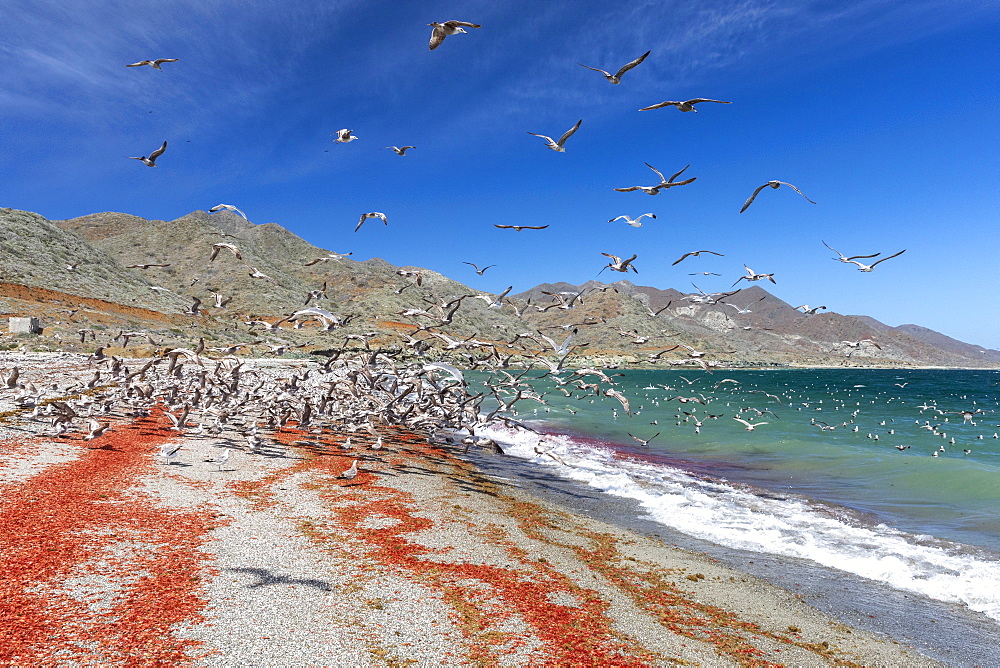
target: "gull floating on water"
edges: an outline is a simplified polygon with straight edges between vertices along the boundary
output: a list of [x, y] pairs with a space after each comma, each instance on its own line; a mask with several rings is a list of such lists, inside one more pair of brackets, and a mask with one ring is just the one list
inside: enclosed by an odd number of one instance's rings
[[697, 98], [684, 101], [666, 101], [643, 108], [638, 111], [654, 110], [668, 106], [673, 106], [683, 112], [698, 111], [694, 107], [695, 104], [706, 102], [712, 102], [726, 104], [731, 104], [731, 102], [702, 98]]
[[365, 222], [369, 219], [373, 218], [377, 218], [381, 219], [384, 224], [387, 225], [387, 219], [385, 214], [380, 212], [370, 212], [361, 214], [359, 222], [356, 227], [354, 231], [357, 232]]
[[608, 221], [609, 222], [613, 222], [624, 219], [627, 224], [633, 227], [642, 227], [641, 219], [644, 217], [649, 217], [656, 220], [656, 215], [652, 213], [645, 213], [633, 219], [626, 215], [621, 215]]
[[598, 68], [591, 67], [578, 63], [579, 65], [591, 70], [602, 73], [609, 82], [616, 85], [620, 83], [620, 80], [623, 74], [641, 63], [646, 57], [650, 55], [651, 51], [648, 51], [638, 58], [621, 67], [615, 74], [611, 74], [608, 72]]
[[786, 185], [793, 189], [805, 199], [811, 203], [815, 204], [817, 203], [806, 196], [804, 194], [799, 188], [789, 183], [776, 180], [772, 180], [756, 188], [749, 198], [746, 201], [740, 211], [740, 213], [744, 212], [753, 202], [757, 196], [764, 188], [769, 187], [773, 189], [777, 189], [782, 185]]
[[131, 156], [123, 156], [129, 159], [134, 159], [142, 161], [146, 166], [155, 167], [155, 161], [165, 150], [167, 146], [167, 141], [164, 141], [161, 147], [151, 152], [149, 156], [141, 156], [137, 157]]
[[564, 145], [568, 138], [573, 135], [582, 124], [582, 118], [576, 124], [562, 135], [557, 142], [550, 137], [530, 132], [528, 134], [545, 139], [547, 142], [546, 148], [559, 152], [564, 153], [565, 151]]
[[432, 33], [429, 44], [429, 49], [433, 50], [439, 46], [444, 40], [448, 36], [461, 33], [468, 33], [463, 27], [479, 28], [483, 26], [469, 22], [450, 20], [442, 23], [433, 22], [428, 25], [433, 27]]
[[177, 62], [178, 58], [159, 58], [161, 59], [149, 60], [144, 60], [131, 64], [124, 65], [127, 67], [151, 66], [155, 69], [162, 71], [161, 64], [168, 62]]

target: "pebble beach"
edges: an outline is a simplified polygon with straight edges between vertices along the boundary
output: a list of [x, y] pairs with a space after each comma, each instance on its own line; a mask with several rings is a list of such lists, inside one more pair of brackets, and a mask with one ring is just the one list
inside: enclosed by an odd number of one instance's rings
[[[369, 434], [308, 431], [286, 424], [255, 451], [230, 438], [176, 433], [161, 412], [142, 417], [111, 416], [112, 429], [88, 442], [78, 432], [50, 438], [28, 423], [31, 418], [4, 401], [0, 429], [0, 549], [6, 558], [0, 603], [0, 662], [6, 665], [159, 663], [194, 665], [940, 665], [886, 637], [851, 627], [803, 603], [799, 596], [697, 553], [572, 512], [526, 492], [515, 480], [487, 473], [454, 452], [411, 432], [386, 428], [381, 448]], [[14, 359], [36, 384], [53, 374], [87, 374], [79, 358]], [[158, 454], [166, 443], [183, 443], [170, 461]], [[351, 480], [340, 476], [356, 460], [359, 473]]]

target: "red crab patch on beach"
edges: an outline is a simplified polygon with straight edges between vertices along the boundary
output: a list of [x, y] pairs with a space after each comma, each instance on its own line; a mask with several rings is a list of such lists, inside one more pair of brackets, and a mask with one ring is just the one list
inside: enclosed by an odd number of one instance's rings
[[23, 481], [3, 484], [0, 502], [0, 554], [4, 554], [4, 576], [0, 583], [0, 663], [31, 664], [43, 661], [96, 662], [187, 662], [198, 652], [198, 643], [176, 637], [175, 625], [201, 621], [206, 602], [199, 584], [207, 574], [205, 553], [200, 550], [213, 523], [210, 513], [183, 511], [163, 507], [138, 489], [144, 476], [154, 470], [153, 450], [175, 436], [151, 418], [115, 426], [115, 430], [90, 443], [75, 441], [82, 453], [72, 461], [52, 465]]

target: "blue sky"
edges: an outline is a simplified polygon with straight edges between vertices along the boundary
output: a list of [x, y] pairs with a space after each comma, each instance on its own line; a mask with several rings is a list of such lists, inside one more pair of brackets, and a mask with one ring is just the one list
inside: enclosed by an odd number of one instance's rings
[[[14, 0], [0, 10], [5, 29], [0, 48], [0, 205], [39, 212], [52, 220], [114, 210], [166, 221], [223, 202], [239, 206], [256, 223], [276, 222], [322, 248], [437, 270], [478, 290], [518, 292], [544, 282], [594, 279], [607, 260], [599, 254], [638, 255], [631, 281], [662, 288], [722, 290], [750, 268], [776, 275], [772, 293], [792, 304], [824, 305], [838, 313], [871, 315], [890, 325], [917, 323], [980, 346], [1000, 348], [1000, 145], [998, 85], [1000, 6], [990, 0], [817, 2], [791, 1], [506, 2], [238, 1], [107, 2]], [[612, 188], [653, 183], [646, 161], [668, 175], [687, 165], [697, 182], [652, 196]], [[822, 240], [849, 255], [908, 251], [866, 274], [834, 261]], [[483, 24], [428, 51], [429, 22], [451, 19]], [[698, 113], [637, 109], [659, 102], [699, 97], [727, 100], [731, 105], [702, 104]], [[754, 188], [771, 179], [792, 182], [818, 204], [810, 204], [789, 189], [765, 190], [744, 214], [737, 212]], [[616, 86], [578, 63], [613, 71], [650, 49], [653, 53]], [[581, 118], [584, 123], [559, 155], [527, 131], [558, 137]], [[146, 155], [167, 139], [170, 145], [153, 170], [121, 156]], [[658, 216], [637, 229], [607, 219], [647, 212]], [[367, 211], [385, 211], [390, 225], [371, 222], [354, 234], [358, 216]], [[158, 70], [123, 65], [163, 56], [181, 59]], [[710, 248], [726, 257], [703, 256], [670, 266], [683, 252]], [[496, 224], [550, 224], [543, 232], [498, 230]], [[334, 145], [330, 134], [349, 127], [360, 140]], [[499, 265], [479, 277], [463, 261]], [[404, 158], [381, 148], [390, 145], [416, 145]], [[719, 272], [723, 277], [687, 275], [699, 271]]]

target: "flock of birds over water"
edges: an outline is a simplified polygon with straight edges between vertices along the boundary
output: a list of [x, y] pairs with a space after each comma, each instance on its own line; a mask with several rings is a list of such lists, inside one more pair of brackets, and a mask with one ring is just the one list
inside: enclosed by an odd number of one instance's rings
[[[446, 332], [465, 300], [482, 299], [490, 309], [512, 308], [519, 318], [527, 308], [569, 310], [583, 301], [580, 292], [550, 293], [550, 304], [520, 304], [507, 297], [509, 288], [501, 294], [421, 295], [421, 304], [397, 314], [413, 322], [411, 330], [396, 333], [400, 340], [398, 348], [371, 348], [369, 341], [376, 333], [351, 334], [325, 360], [292, 366], [259, 364], [236, 355], [244, 345], [209, 347], [203, 338], [195, 345], [168, 347], [158, 356], [142, 361], [106, 354], [115, 343], [126, 350], [131, 339], [143, 338], [155, 343], [147, 331], [124, 331], [97, 346], [86, 362], [85, 376], [54, 383], [41, 370], [13, 367], [0, 373], [0, 401], [13, 404], [22, 424], [49, 438], [81, 438], [99, 448], [101, 437], [114, 428], [112, 418], [130, 419], [162, 412], [179, 436], [207, 435], [229, 444], [216, 463], [222, 471], [232, 452], [265, 453], [270, 446], [268, 433], [291, 427], [313, 434], [330, 433], [344, 437], [339, 447], [356, 457], [342, 477], [355, 478], [360, 461], [377, 457], [389, 428], [402, 428], [427, 435], [428, 442], [503, 453], [500, 444], [483, 433], [498, 425], [538, 433], [519, 415], [552, 409], [551, 395], [566, 399], [614, 402], [614, 418], [620, 410], [632, 418], [631, 400], [622, 390], [621, 377], [610, 368], [576, 367], [569, 362], [580, 345], [573, 342], [584, 321], [567, 327], [561, 343], [539, 330], [520, 333], [508, 342], [498, 343]], [[675, 396], [657, 398], [655, 403], [678, 402], [677, 425], [693, 425], [697, 434], [709, 422], [726, 416], [711, 409], [714, 394], [741, 385], [731, 377], [713, 382], [713, 353], [678, 344], [651, 356], [651, 360], [670, 352], [702, 369], [704, 389], [689, 396], [675, 387], [660, 386]], [[342, 329], [350, 319], [315, 304], [326, 297], [326, 284], [306, 295], [304, 305], [276, 320], [245, 320], [251, 332], [281, 333], [283, 327], [302, 328], [305, 323], [326, 334]], [[775, 420], [770, 404], [784, 404], [779, 395], [753, 390], [744, 395], [761, 399], [758, 407], [744, 407], [729, 417], [749, 432]], [[667, 177], [648, 162], [657, 182], [614, 189], [622, 193], [639, 192], [652, 196], [694, 183], [698, 177], [682, 178], [690, 164]], [[448, 38], [481, 28], [480, 24], [453, 20], [431, 23], [430, 50], [440, 48]], [[731, 101], [699, 98], [658, 103], [639, 109], [697, 112], [698, 106], [731, 105]], [[864, 264], [882, 253], [845, 255], [824, 242], [840, 261], [866, 273], [904, 251]], [[206, 262], [244, 260], [239, 246], [221, 241], [205, 248]], [[770, 180], [753, 190], [739, 211], [744, 213], [764, 191], [784, 186], [815, 205], [803, 191], [788, 181]], [[613, 73], [580, 63], [614, 85], [651, 55], [649, 50]], [[551, 150], [562, 154], [583, 123], [582, 118], [556, 139], [533, 132]], [[699, 290], [683, 299], [694, 305], [719, 304], [739, 291], [709, 293]], [[636, 272], [637, 254], [624, 258], [603, 252], [609, 260], [601, 271]], [[411, 289], [417, 295], [424, 279], [419, 271], [398, 270], [405, 281], [396, 294]], [[167, 140], [147, 155], [125, 157], [155, 168], [169, 148]], [[163, 447], [159, 454], [167, 464], [182, 456], [186, 441], [181, 438]], [[746, 273], [732, 285], [766, 280], [775, 283], [774, 273], [758, 272], [745, 265]], [[159, 58], [131, 63], [127, 67], [160, 69], [177, 58]], [[372, 220], [390, 224], [383, 212], [362, 212], [353, 232]], [[642, 218], [657, 219], [652, 212], [634, 218], [624, 215], [608, 220], [642, 228]], [[853, 419], [831, 424], [814, 419], [810, 423], [823, 430], [851, 429]], [[333, 253], [307, 261], [306, 266], [340, 260], [351, 253]], [[334, 133], [337, 145], [360, 139], [345, 127]], [[849, 351], [879, 344], [869, 339], [841, 342]], [[460, 368], [436, 356], [437, 351], [464, 356]], [[252, 279], [274, 280], [259, 269], [246, 263], [242, 265]], [[685, 252], [673, 265], [702, 254], [723, 255], [711, 249]], [[294, 348], [290, 343], [269, 344], [271, 355], [280, 356]], [[214, 309], [225, 309], [232, 297], [214, 292]], [[467, 370], [487, 371], [485, 384], [465, 378]], [[959, 413], [966, 424], [986, 413], [979, 408]], [[210, 212], [229, 210], [247, 219], [246, 214], [233, 204], [218, 204]], [[545, 229], [547, 225], [495, 225], [516, 231]], [[385, 146], [403, 159], [417, 146]], [[497, 265], [465, 262], [480, 275]], [[201, 299], [195, 296], [186, 314], [202, 313]], [[661, 435], [631, 435], [643, 447]], [[97, 341], [93, 330], [80, 330], [81, 341]], [[827, 307], [803, 305], [796, 308], [809, 315]], [[928, 424], [929, 433], [947, 437], [940, 424]], [[134, 264], [128, 268], [142, 270], [166, 264]], [[646, 342], [637, 332], [621, 330], [620, 334]], [[929, 404], [922, 409], [948, 415]], [[539, 453], [547, 453], [540, 433]], [[750, 308], [727, 304], [746, 314]]]

